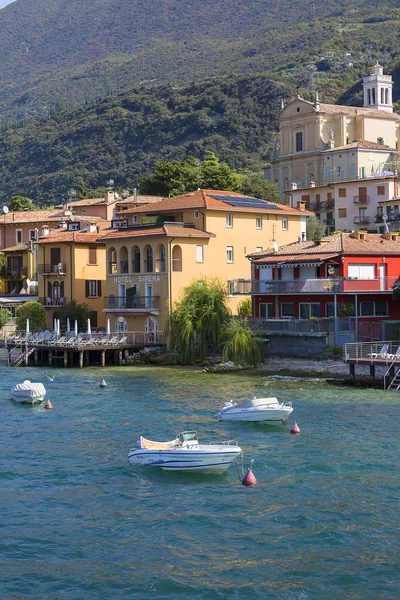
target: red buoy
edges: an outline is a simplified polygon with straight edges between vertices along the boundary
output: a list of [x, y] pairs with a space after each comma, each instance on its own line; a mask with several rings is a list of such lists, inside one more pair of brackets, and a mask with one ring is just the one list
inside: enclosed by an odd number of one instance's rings
[[44, 408], [47, 409], [52, 409], [53, 407], [53, 406], [50, 401], [51, 400], [47, 400], [47, 401]]
[[242, 485], [248, 486], [252, 486], [257, 484], [258, 483], [256, 478], [253, 473], [251, 468], [249, 467], [245, 476], [242, 481]]
[[301, 430], [300, 429], [296, 422], [295, 422], [291, 430], [290, 431], [291, 434], [299, 434]]

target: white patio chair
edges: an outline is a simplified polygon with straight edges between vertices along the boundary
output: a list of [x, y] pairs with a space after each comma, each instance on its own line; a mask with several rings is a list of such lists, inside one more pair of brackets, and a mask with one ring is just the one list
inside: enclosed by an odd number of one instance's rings
[[387, 353], [387, 358], [394, 361], [395, 360], [400, 360], [400, 346], [399, 346], [394, 354]]
[[381, 349], [380, 352], [367, 354], [369, 357], [377, 359], [386, 359], [387, 357], [387, 353], [389, 348], [389, 344], [384, 344]]

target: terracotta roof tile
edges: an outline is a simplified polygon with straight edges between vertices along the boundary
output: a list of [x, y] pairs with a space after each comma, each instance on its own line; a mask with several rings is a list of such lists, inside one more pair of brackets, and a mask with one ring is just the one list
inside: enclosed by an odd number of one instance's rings
[[140, 226], [131, 228], [115, 229], [111, 230], [106, 236], [103, 236], [102, 241], [107, 241], [115, 239], [124, 239], [145, 237], [162, 236], [187, 237], [208, 238], [213, 237], [214, 234], [210, 233], [191, 227], [174, 224], [162, 225]]
[[231, 212], [277, 213], [310, 215], [312, 213], [289, 207], [285, 205], [265, 201], [265, 206], [249, 207], [234, 206], [228, 203], [228, 198], [248, 198], [250, 201], [252, 198], [236, 192], [217, 190], [199, 190], [175, 197], [167, 199], [147, 205], [127, 210], [122, 214], [141, 214], [162, 213], [180, 210], [197, 209], [211, 209], [227, 210]]
[[335, 105], [319, 103], [318, 107], [317, 112], [324, 113], [333, 114], [337, 113], [338, 114], [342, 113], [347, 114], [354, 117], [359, 115], [364, 116], [376, 118], [380, 118], [392, 120], [400, 120], [400, 115], [387, 111], [372, 109], [364, 107], [354, 107], [342, 105]]
[[346, 233], [342, 233], [323, 238], [320, 244], [314, 241], [295, 242], [281, 247], [276, 253], [272, 248], [258, 254], [248, 255], [254, 264], [269, 264], [279, 262], [293, 263], [296, 262], [303, 262], [311, 260], [324, 260], [338, 255], [349, 254], [380, 255], [386, 254], [400, 255], [400, 237], [395, 241], [385, 238], [379, 234], [367, 234], [365, 240], [354, 237], [354, 234]]
[[9, 247], [2, 250], [1, 251], [2, 253], [21, 252], [25, 252], [31, 249], [31, 243], [29, 242], [25, 242], [27, 243], [24, 243]]
[[375, 142], [363, 140], [357, 140], [345, 145], [332, 148], [324, 151], [325, 152], [333, 152], [338, 150], [353, 149], [357, 148], [370, 150], [372, 149], [389, 151], [393, 152], [397, 152], [397, 150], [386, 145]]
[[103, 220], [96, 226], [99, 228], [99, 232], [89, 232], [86, 230], [70, 231], [63, 229], [54, 230], [45, 236], [41, 236], [38, 240], [39, 244], [44, 244], [68, 242], [81, 243], [103, 243], [100, 239], [104, 236], [108, 229], [111, 229], [111, 223]]

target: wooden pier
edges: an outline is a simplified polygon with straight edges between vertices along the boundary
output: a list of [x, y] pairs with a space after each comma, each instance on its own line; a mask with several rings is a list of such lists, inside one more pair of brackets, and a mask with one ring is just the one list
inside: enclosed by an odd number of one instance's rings
[[369, 366], [370, 375], [374, 380], [376, 376], [376, 367], [384, 367], [385, 371], [384, 376], [384, 390], [400, 390], [400, 341], [381, 341], [379, 342], [362, 342], [345, 344], [344, 349], [344, 362], [348, 364], [350, 374], [355, 378], [356, 372], [356, 366], [359, 365]]
[[46, 333], [10, 336], [4, 341], [4, 345], [7, 350], [8, 365], [16, 366], [22, 365], [27, 366], [74, 367], [82, 368], [91, 366], [122, 365], [129, 360], [129, 356], [147, 347], [161, 347], [165, 345], [153, 334], [146, 334], [142, 332], [125, 333], [109, 335], [105, 334], [84, 334], [59, 336], [53, 333], [46, 335]]

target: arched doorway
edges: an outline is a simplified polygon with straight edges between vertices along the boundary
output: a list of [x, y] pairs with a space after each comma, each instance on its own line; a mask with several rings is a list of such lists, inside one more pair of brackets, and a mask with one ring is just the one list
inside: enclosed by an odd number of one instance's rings
[[154, 343], [158, 342], [158, 324], [157, 320], [153, 317], [148, 317], [145, 322], [145, 342], [148, 343]]

